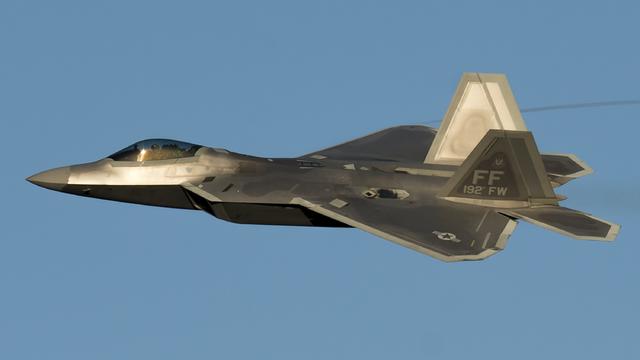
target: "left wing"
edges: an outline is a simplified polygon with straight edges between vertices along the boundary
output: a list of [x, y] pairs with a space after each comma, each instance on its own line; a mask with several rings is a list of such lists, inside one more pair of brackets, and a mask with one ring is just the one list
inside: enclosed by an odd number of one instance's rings
[[341, 160], [364, 160], [410, 162], [422, 163], [434, 139], [436, 133], [435, 129], [421, 125], [407, 125], [388, 128], [376, 132], [344, 143], [301, 156], [303, 157], [321, 159], [327, 158]]
[[292, 203], [304, 206], [313, 211], [353, 227], [355, 227], [419, 252], [423, 253], [444, 261], [481, 260], [494, 254], [504, 248], [509, 237], [515, 228], [516, 223], [513, 219], [489, 209], [456, 204], [447, 204], [443, 203], [418, 205], [408, 202], [389, 199], [366, 199], [342, 197], [328, 201], [293, 198]]

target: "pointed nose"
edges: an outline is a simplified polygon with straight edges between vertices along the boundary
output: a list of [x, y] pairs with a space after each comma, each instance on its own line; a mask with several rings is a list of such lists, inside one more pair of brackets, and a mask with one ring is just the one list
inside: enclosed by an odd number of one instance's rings
[[67, 185], [69, 177], [71, 171], [69, 166], [52, 169], [41, 172], [27, 178], [26, 180], [36, 185], [52, 190], [61, 191], [63, 187]]

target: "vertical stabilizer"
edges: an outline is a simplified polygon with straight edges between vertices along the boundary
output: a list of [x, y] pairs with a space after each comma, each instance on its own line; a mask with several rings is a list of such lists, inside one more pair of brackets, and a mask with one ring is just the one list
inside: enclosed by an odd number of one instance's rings
[[524, 131], [489, 130], [450, 180], [446, 183], [439, 196], [451, 201], [501, 208], [519, 208], [545, 204], [557, 204], [557, 198], [552, 188], [531, 132]]
[[433, 143], [424, 162], [437, 164], [460, 165], [490, 129], [527, 131], [527, 130], [505, 75], [501, 74], [465, 73], [462, 77]]

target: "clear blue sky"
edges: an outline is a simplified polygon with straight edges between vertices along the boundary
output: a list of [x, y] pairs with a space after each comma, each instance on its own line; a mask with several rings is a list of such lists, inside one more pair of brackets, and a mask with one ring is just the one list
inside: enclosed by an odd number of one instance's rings
[[264, 156], [295, 156], [389, 126], [438, 120], [444, 113], [462, 71], [505, 72], [521, 107], [583, 101], [640, 98], [639, 3], [633, 2], [538, 1], [529, 3], [478, 1], [235, 1], [231, 2], [151, 1], [1, 1], [0, 6], [0, 129], [6, 149], [1, 173], [0, 308], [0, 359], [445, 359], [640, 358], [640, 286], [639, 107], [624, 107], [528, 114], [525, 118], [543, 152], [574, 152], [593, 166], [596, 172], [559, 190], [570, 198], [564, 204], [622, 224], [622, 231], [616, 243], [579, 242], [521, 223], [504, 251], [484, 262], [446, 264], [356, 230], [244, 226], [222, 222], [203, 213], [131, 205], [77, 197], [36, 188], [23, 178], [46, 168], [96, 160], [142, 138], [167, 137]]

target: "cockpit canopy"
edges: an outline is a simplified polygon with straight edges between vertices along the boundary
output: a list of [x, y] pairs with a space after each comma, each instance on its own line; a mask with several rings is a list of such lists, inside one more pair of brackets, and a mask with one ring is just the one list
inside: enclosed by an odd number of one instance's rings
[[191, 157], [203, 146], [174, 140], [166, 139], [149, 139], [140, 141], [107, 157], [116, 161], [136, 161], [140, 162], [144, 161], [165, 160], [175, 159], [189, 157]]

